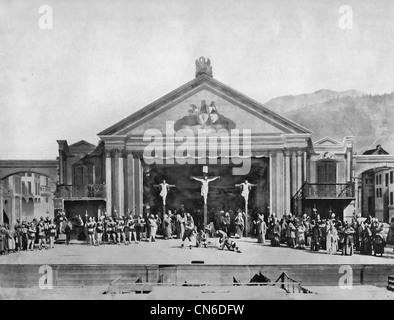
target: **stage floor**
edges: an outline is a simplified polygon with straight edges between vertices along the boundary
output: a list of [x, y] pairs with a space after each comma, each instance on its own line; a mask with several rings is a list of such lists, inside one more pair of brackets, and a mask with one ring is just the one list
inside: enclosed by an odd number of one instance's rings
[[292, 249], [284, 245], [280, 247], [271, 247], [269, 241], [264, 245], [257, 243], [256, 239], [250, 238], [245, 238], [237, 241], [242, 253], [231, 252], [227, 250], [218, 250], [216, 244], [217, 239], [210, 239], [214, 242], [206, 248], [199, 248], [193, 247], [191, 251], [186, 244], [185, 248], [180, 248], [181, 241], [176, 239], [166, 240], [159, 239], [155, 242], [140, 242], [139, 244], [90, 246], [82, 242], [73, 241], [69, 246], [62, 244], [56, 244], [54, 249], [21, 252], [0, 256], [0, 265], [15, 264], [103, 264], [108, 265], [112, 264], [159, 265], [174, 265], [189, 264], [193, 261], [202, 261], [206, 264], [217, 265], [297, 265], [310, 264], [314, 265], [347, 264], [370, 265], [374, 264], [394, 265], [394, 254], [392, 248], [387, 248], [384, 257], [366, 256], [358, 254], [351, 256], [329, 255], [324, 251], [312, 252], [308, 249], [304, 250]]

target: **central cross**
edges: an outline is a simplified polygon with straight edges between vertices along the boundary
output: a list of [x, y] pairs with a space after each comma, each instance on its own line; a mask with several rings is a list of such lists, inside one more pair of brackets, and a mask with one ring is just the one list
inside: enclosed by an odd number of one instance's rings
[[190, 178], [200, 182], [202, 183], [201, 188], [201, 196], [203, 196], [204, 200], [204, 229], [207, 225], [207, 210], [208, 212], [207, 204], [207, 200], [209, 189], [209, 183], [215, 180], [220, 179], [220, 176], [214, 176], [209, 178], [207, 172], [202, 177], [190, 176]]

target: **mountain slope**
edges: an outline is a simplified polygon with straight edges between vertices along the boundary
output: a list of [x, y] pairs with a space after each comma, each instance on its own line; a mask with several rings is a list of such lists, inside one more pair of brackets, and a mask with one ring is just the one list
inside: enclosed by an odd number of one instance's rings
[[328, 90], [323, 89], [313, 93], [297, 95], [291, 95], [278, 97], [271, 100], [266, 103], [265, 106], [281, 114], [287, 113], [294, 110], [310, 105], [318, 104], [323, 103], [329, 101], [333, 99], [345, 97], [349, 96], [354, 97], [362, 96], [365, 94], [356, 90], [348, 90], [343, 92], [339, 92]]
[[[328, 136], [341, 141], [346, 136], [355, 136], [355, 152], [361, 153], [367, 149], [374, 148], [377, 144], [381, 144], [389, 153], [394, 154], [394, 93], [381, 95], [363, 95], [358, 91], [353, 90], [332, 94], [333, 91], [325, 90], [320, 90], [313, 94], [294, 96], [290, 99], [288, 97], [278, 97], [264, 105], [313, 131], [313, 142], [323, 137]], [[290, 108], [287, 107], [284, 101], [291, 101]], [[278, 112], [279, 108], [283, 112]]]

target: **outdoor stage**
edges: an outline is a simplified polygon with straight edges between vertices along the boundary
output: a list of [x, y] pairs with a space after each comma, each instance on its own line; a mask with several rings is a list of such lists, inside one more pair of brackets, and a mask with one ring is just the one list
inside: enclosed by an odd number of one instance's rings
[[[386, 253], [383, 257], [365, 256], [357, 254], [352, 256], [328, 255], [323, 251], [314, 254], [308, 250], [297, 250], [284, 246], [277, 248], [271, 247], [268, 243], [264, 245], [258, 244], [255, 239], [247, 238], [238, 241], [242, 253], [217, 250], [216, 243], [212, 243], [208, 248], [180, 248], [180, 240], [159, 240], [153, 243], [141, 242], [139, 244], [90, 246], [80, 242], [75, 242], [70, 245], [58, 244], [54, 249], [31, 252], [22, 252], [0, 257], [0, 282], [4, 294], [12, 295], [18, 290], [27, 295], [39, 292], [38, 283], [40, 277], [39, 268], [43, 265], [49, 265], [53, 271], [54, 297], [66, 298], [66, 293], [72, 291], [85, 296], [91, 293], [92, 297], [115, 280], [117, 284], [126, 286], [136, 283], [150, 285], [150, 294], [140, 295], [136, 299], [143, 299], [149, 296], [153, 299], [182, 299], [182, 292], [186, 290], [195, 294], [197, 298], [208, 299], [208, 295], [202, 293], [205, 286], [205, 292], [225, 292], [235, 299], [244, 289], [251, 298], [286, 298], [285, 292], [279, 287], [267, 287], [256, 289], [247, 285], [254, 276], [260, 273], [268, 278], [273, 284], [283, 272], [309, 290], [313, 292], [313, 297], [308, 294], [287, 296], [292, 299], [329, 298], [334, 294], [339, 298], [344, 292], [339, 287], [339, 280], [345, 274], [339, 270], [344, 266], [350, 266], [353, 274], [353, 283], [359, 295], [365, 291], [365, 297], [371, 297], [371, 291], [383, 298], [394, 299], [394, 295], [386, 289], [388, 276], [394, 274], [394, 255], [391, 248], [386, 248]], [[237, 288], [233, 287], [234, 278], [241, 286]], [[348, 299], [352, 296], [350, 290], [346, 290]], [[166, 290], [172, 294], [165, 295]], [[224, 294], [225, 299], [231, 297]], [[186, 284], [192, 287], [182, 287]]]

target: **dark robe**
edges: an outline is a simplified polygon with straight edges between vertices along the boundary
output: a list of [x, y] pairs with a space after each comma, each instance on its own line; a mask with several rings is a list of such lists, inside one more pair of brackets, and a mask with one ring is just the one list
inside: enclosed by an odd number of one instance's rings
[[361, 240], [361, 251], [360, 253], [364, 255], [372, 255], [372, 233], [369, 227], [365, 227], [361, 234], [362, 239]]
[[343, 254], [346, 255], [352, 255], [353, 253], [354, 234], [355, 233], [354, 229], [350, 226], [346, 226], [348, 227], [345, 227], [344, 232], [345, 235], [344, 242]]
[[378, 229], [375, 234], [373, 238], [374, 254], [374, 255], [379, 254], [383, 255], [385, 246], [384, 234], [383, 229]]
[[286, 221], [283, 220], [280, 225], [281, 229], [281, 243], [286, 243], [287, 241], [287, 225]]
[[280, 246], [281, 232], [281, 227], [279, 223], [277, 223], [274, 225], [273, 232], [273, 236], [271, 240], [271, 246], [275, 247], [279, 247]]
[[320, 247], [320, 238], [321, 232], [319, 224], [315, 223], [317, 224], [312, 225], [312, 231], [311, 246], [311, 250], [314, 251], [319, 251]]
[[163, 233], [165, 239], [170, 238], [172, 235], [172, 230], [171, 219], [169, 215], [168, 214], [164, 214], [163, 219], [164, 224]]

